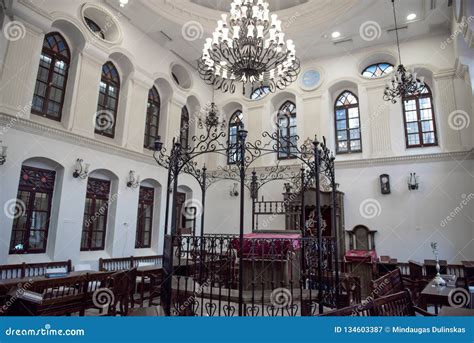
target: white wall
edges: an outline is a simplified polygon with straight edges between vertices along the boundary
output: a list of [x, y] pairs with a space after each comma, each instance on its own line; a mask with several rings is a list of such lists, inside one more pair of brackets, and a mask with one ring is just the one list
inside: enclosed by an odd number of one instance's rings
[[[80, 261], [96, 261], [100, 257], [161, 253], [164, 226], [166, 171], [156, 166], [150, 151], [143, 149], [143, 138], [147, 92], [154, 83], [162, 94], [161, 132], [167, 145], [179, 134], [179, 120], [183, 104], [191, 105], [191, 116], [210, 99], [210, 92], [195, 72], [186, 66], [192, 81], [191, 89], [184, 89], [173, 82], [170, 73], [171, 66], [177, 62], [175, 56], [128, 23], [125, 17], [116, 16], [124, 38], [114, 43], [99, 42], [85, 27], [80, 18], [80, 10], [84, 2], [51, 0], [36, 8], [33, 3], [15, 1], [8, 18], [24, 25], [24, 37], [10, 42], [0, 35], [0, 57], [5, 63], [0, 71], [0, 140], [9, 147], [7, 163], [0, 167], [1, 188], [0, 197], [2, 205], [16, 196], [22, 162], [33, 157], [48, 158], [65, 168], [61, 180], [59, 205], [47, 253], [40, 255], [8, 256], [12, 220], [1, 213], [0, 218], [0, 263], [72, 259], [76, 263]], [[315, 66], [323, 71], [323, 84], [315, 91], [305, 92], [295, 83], [285, 91], [270, 95], [260, 101], [248, 101], [239, 94], [227, 95], [216, 94], [218, 106], [230, 117], [233, 108], [242, 108], [250, 142], [258, 139], [265, 130], [274, 131], [275, 110], [286, 99], [295, 99], [298, 111], [298, 133], [302, 138], [326, 135], [330, 147], [334, 147], [333, 110], [335, 94], [349, 87], [359, 95], [363, 140], [363, 153], [337, 156], [337, 178], [346, 197], [346, 230], [362, 223], [377, 231], [378, 254], [388, 254], [401, 260], [431, 258], [429, 240], [439, 240], [441, 257], [454, 261], [474, 258], [473, 239], [472, 203], [440, 230], [441, 219], [460, 204], [462, 194], [474, 194], [472, 154], [473, 124], [461, 130], [453, 130], [447, 121], [453, 111], [464, 111], [472, 124], [472, 90], [468, 68], [459, 68], [458, 53], [453, 44], [441, 45], [448, 35], [422, 37], [402, 44], [404, 63], [425, 75], [434, 95], [439, 143], [438, 147], [420, 149], [405, 149], [401, 104], [389, 105], [381, 100], [385, 79], [369, 80], [360, 77], [360, 71], [366, 61], [375, 56], [396, 56], [395, 45], [377, 46], [345, 55], [305, 62], [303, 68]], [[44, 34], [58, 29], [70, 43], [73, 53], [63, 120], [59, 123], [32, 115], [30, 107]], [[115, 175], [118, 193], [114, 217], [109, 221], [107, 245], [103, 252], [83, 253], [79, 251], [86, 182], [72, 178], [72, 168], [77, 157], [91, 164], [91, 170], [106, 170]], [[113, 59], [123, 76], [123, 81], [116, 138], [112, 140], [94, 135], [93, 118], [96, 111], [101, 65], [109, 59]], [[131, 168], [143, 179], [154, 180], [161, 185], [158, 217], [154, 223], [152, 249], [134, 249], [138, 190], [126, 188], [126, 179]], [[232, 183], [224, 182], [212, 186], [208, 192], [206, 216], [206, 233], [238, 233], [239, 200], [228, 196]], [[381, 214], [370, 221], [360, 216], [359, 206], [365, 199], [376, 199], [380, 204]], [[387, 173], [392, 176], [392, 194], [381, 197], [378, 186], [378, 174]], [[283, 184], [267, 185], [261, 192], [267, 200], [282, 200]], [[410, 193], [406, 188], [406, 178], [412, 170], [420, 175], [421, 189]], [[182, 176], [180, 184], [192, 190], [192, 197], [200, 200], [201, 194], [196, 182], [187, 176]], [[209, 170], [226, 164], [224, 158], [210, 158], [207, 162]], [[246, 231], [250, 231], [250, 196], [246, 194]], [[267, 157], [256, 163], [256, 167], [274, 164], [275, 158]], [[473, 58], [470, 46], [462, 51], [462, 62]]]

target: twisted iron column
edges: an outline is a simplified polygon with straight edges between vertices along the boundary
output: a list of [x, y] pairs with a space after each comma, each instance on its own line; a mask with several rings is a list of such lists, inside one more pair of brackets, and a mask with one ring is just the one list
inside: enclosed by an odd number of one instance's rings
[[248, 132], [242, 127], [238, 132], [239, 137], [240, 161], [239, 165], [240, 177], [240, 231], [239, 240], [240, 238], [239, 247], [240, 251], [239, 264], [239, 306], [238, 310], [240, 318], [243, 315], [243, 258], [244, 250], [243, 252], [244, 244], [244, 221], [245, 183], [246, 172], [245, 163], [245, 154], [246, 148], [245, 144], [247, 135]]
[[320, 153], [319, 149], [320, 143], [317, 139], [313, 142], [314, 150], [314, 171], [316, 191], [316, 222], [318, 245], [318, 280], [319, 278], [318, 287], [318, 303], [319, 313], [322, 314], [323, 312], [323, 306], [322, 302], [323, 298], [323, 273], [322, 260], [323, 256], [322, 251], [322, 232], [320, 202]]

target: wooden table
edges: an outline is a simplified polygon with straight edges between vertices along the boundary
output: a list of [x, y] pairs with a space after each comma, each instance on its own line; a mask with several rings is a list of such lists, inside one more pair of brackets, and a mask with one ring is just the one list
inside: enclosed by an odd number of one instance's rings
[[160, 265], [151, 265], [149, 266], [145, 266], [137, 267], [137, 277], [140, 277], [141, 279], [139, 290], [141, 306], [143, 306], [145, 298], [144, 295], [146, 280], [149, 279], [150, 281], [150, 290], [149, 301], [151, 306], [153, 296], [154, 288], [156, 288], [162, 277], [163, 267]]
[[[438, 306], [449, 306], [449, 295], [451, 291], [455, 289], [455, 286], [448, 286], [437, 287], [434, 283], [434, 279], [432, 279], [423, 290], [420, 295], [420, 301], [419, 306], [423, 309], [427, 310], [427, 305], [432, 304], [430, 305], [435, 305], [435, 309], [436, 315], [438, 312]], [[441, 275], [442, 278], [446, 277], [446, 275]]]
[[444, 306], [440, 311], [438, 315], [439, 316], [474, 316], [474, 309], [460, 308], [455, 308], [447, 306]]

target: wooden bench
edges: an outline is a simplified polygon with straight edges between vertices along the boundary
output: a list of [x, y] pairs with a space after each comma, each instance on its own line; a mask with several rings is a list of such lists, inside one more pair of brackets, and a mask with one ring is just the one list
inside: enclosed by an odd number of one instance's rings
[[153, 264], [157, 265], [161, 264], [162, 256], [158, 255], [154, 255], [150, 256], [134, 257], [135, 256], [127, 257], [115, 258], [105, 259], [99, 258], [99, 271], [115, 271], [128, 270], [139, 266], [139, 264], [149, 264], [149, 265]]
[[[111, 283], [111, 279], [112, 273], [102, 272], [88, 273], [72, 272], [69, 276], [65, 277], [46, 279], [38, 279], [31, 283], [26, 280], [24, 285], [20, 283], [17, 286], [9, 295], [11, 298], [7, 301], [10, 305], [8, 311], [8, 315], [19, 316], [59, 316], [70, 315], [76, 312], [83, 316], [86, 309], [96, 307], [97, 300], [94, 301], [94, 293], [101, 288], [107, 288]], [[32, 294], [38, 298], [35, 300], [30, 299]]]
[[33, 263], [12, 264], [8, 265], [0, 265], [0, 280], [14, 279], [19, 278], [27, 278], [31, 277], [42, 276], [46, 274], [47, 270], [53, 269], [64, 270], [71, 273], [72, 267], [71, 259], [66, 261], [53, 262]]
[[408, 290], [403, 291], [380, 298], [367, 300], [367, 301], [360, 304], [329, 312], [322, 315], [323, 316], [416, 316], [416, 314], [420, 314], [424, 316], [434, 316], [434, 315], [415, 306], [412, 301], [411, 296]]

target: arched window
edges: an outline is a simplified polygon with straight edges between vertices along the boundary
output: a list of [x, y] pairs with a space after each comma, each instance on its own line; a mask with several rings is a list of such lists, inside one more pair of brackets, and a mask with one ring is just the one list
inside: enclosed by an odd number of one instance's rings
[[260, 87], [253, 89], [250, 98], [253, 100], [258, 100], [262, 98], [266, 95], [270, 93], [270, 87], [268, 86], [260, 86]]
[[363, 72], [362, 71], [362, 76], [366, 77], [367, 78], [377, 78], [382, 77], [392, 72], [394, 67], [392, 64], [383, 62], [384, 63], [379, 63], [373, 64], [365, 68]]
[[406, 143], [407, 148], [433, 146], [437, 146], [437, 137], [435, 119], [433, 109], [432, 92], [426, 84], [425, 87], [419, 92], [408, 95], [403, 98], [403, 106]]
[[154, 191], [154, 188], [147, 187], [141, 186], [139, 192], [138, 212], [137, 219], [135, 249], [149, 248], [151, 247], [151, 243], [153, 223]]
[[115, 138], [115, 130], [117, 115], [120, 86], [120, 79], [118, 71], [112, 62], [108, 61], [103, 65], [99, 93], [99, 98], [96, 118], [95, 133], [103, 135], [111, 138]]
[[240, 157], [239, 151], [237, 146], [238, 132], [244, 126], [242, 121], [243, 117], [242, 111], [236, 110], [229, 120], [229, 127], [228, 136], [229, 140], [228, 145], [229, 149], [228, 154], [228, 164], [234, 164], [239, 161]]
[[105, 35], [103, 31], [99, 25], [94, 21], [91, 19], [87, 17], [84, 17], [84, 19], [86, 23], [90, 30], [100, 37], [100, 38], [105, 39]]
[[43, 44], [40, 60], [39, 68], [35, 87], [32, 105], [32, 113], [46, 117], [55, 120], [60, 121], [61, 119], [68, 74], [70, 59], [70, 51], [66, 42], [62, 36], [57, 32], [53, 32], [46, 35]]
[[297, 134], [296, 119], [296, 105], [290, 101], [286, 101], [280, 108], [279, 110], [277, 126], [278, 126], [279, 143], [278, 156], [279, 159], [287, 159], [294, 158], [293, 154], [297, 144], [296, 139]]
[[159, 93], [154, 85], [149, 91], [148, 98], [147, 111], [144, 142], [144, 147], [150, 149], [154, 150], [154, 143], [157, 138], [159, 134], [159, 129], [160, 109], [161, 103]]
[[351, 91], [344, 91], [338, 97], [335, 104], [335, 115], [336, 137], [336, 147], [337, 153], [344, 153], [361, 152], [362, 150], [361, 140], [360, 119], [358, 99]]
[[105, 243], [107, 224], [109, 205], [109, 201], [111, 186], [111, 182], [108, 180], [104, 180], [90, 177], [88, 178], [84, 216], [81, 243], [81, 251], [88, 251], [105, 250]]
[[189, 113], [186, 105], [182, 109], [180, 127], [180, 141], [181, 145], [184, 149], [188, 149], [189, 139]]
[[15, 209], [9, 253], [13, 254], [46, 253], [47, 240], [51, 217], [51, 207], [56, 175], [56, 171], [36, 168], [22, 165]]

